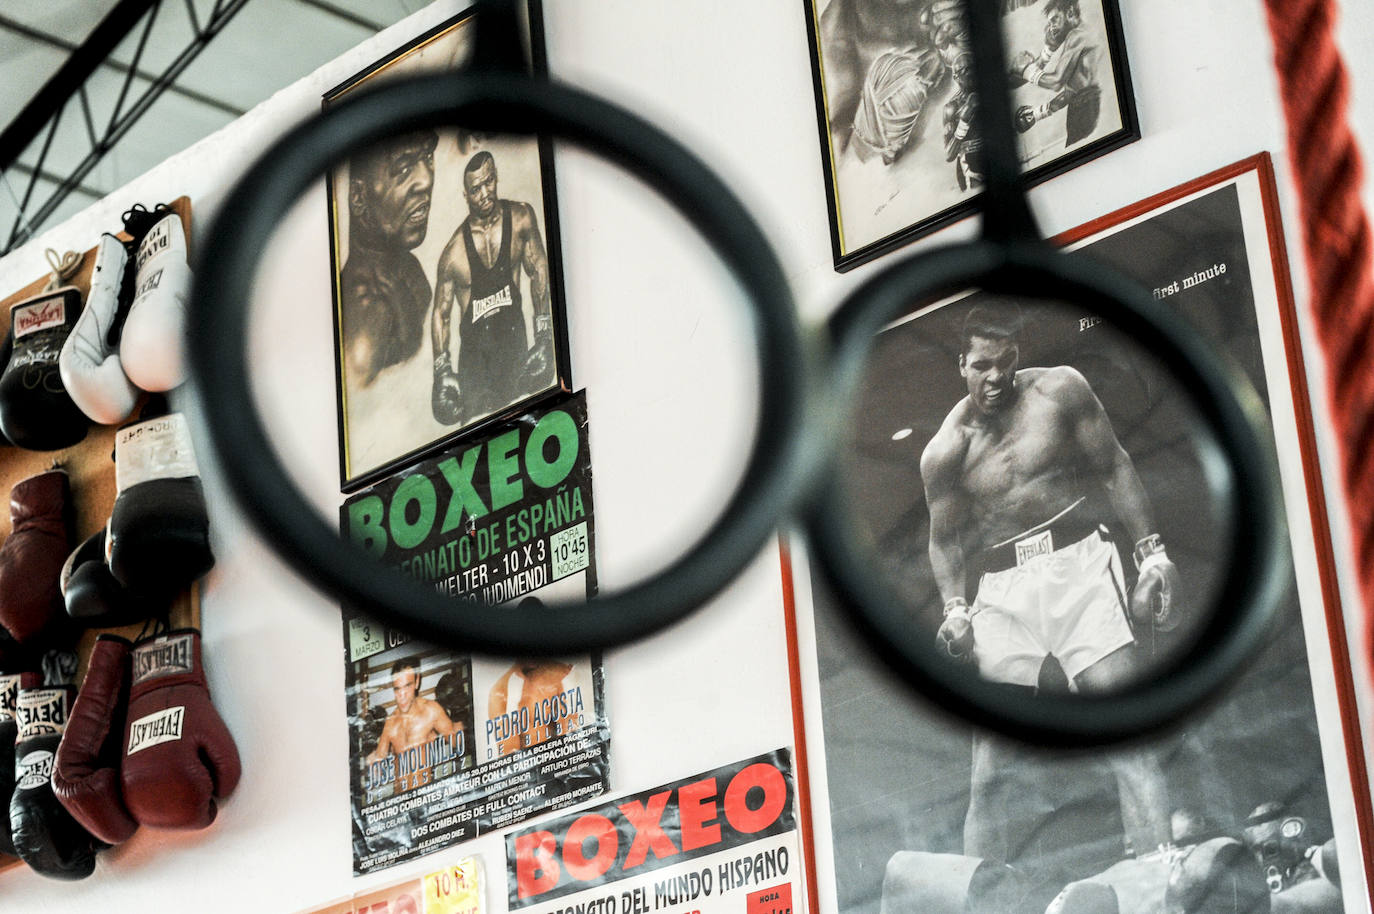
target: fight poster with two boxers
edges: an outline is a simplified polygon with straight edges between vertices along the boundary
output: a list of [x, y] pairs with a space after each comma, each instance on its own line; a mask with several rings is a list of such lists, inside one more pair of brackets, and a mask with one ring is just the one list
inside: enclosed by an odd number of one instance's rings
[[[568, 386], [567, 334], [550, 143], [545, 139], [487, 133], [458, 126], [405, 133], [352, 153], [332, 168], [327, 180], [333, 289], [341, 485], [347, 491], [368, 483], [395, 467], [423, 458], [452, 440]], [[466, 67], [473, 57], [474, 21], [471, 8], [364, 70], [324, 95], [325, 110], [390, 79]], [[532, 49], [534, 71], [545, 69], [540, 3], [526, 0], [518, 5], [528, 30], [514, 45]]]

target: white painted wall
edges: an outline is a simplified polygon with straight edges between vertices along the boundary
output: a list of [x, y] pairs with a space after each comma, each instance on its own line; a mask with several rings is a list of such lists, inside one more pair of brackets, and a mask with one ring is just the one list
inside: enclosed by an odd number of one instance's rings
[[[246, 776], [213, 828], [198, 834], [143, 834], [104, 856], [93, 878], [74, 884], [50, 882], [22, 869], [0, 874], [0, 911], [297, 910], [429, 868], [425, 861], [361, 880], [351, 880], [340, 637], [337, 610], [280, 564], [246, 525], [207, 466], [218, 565], [204, 590], [205, 652], [215, 701], [239, 742]], [[709, 258], [652, 201], [585, 156], [560, 153], [558, 170], [576, 383], [588, 387], [603, 584], [626, 579], [649, 550], [646, 529], [667, 540], [686, 526], [684, 510], [706, 505], [731, 468], [728, 451], [752, 422], [748, 351], [729, 312], [733, 297]], [[629, 105], [681, 137], [719, 169], [757, 215], [780, 253], [806, 317], [819, 321], [850, 287], [891, 259], [842, 275], [833, 273], [802, 4], [796, 0], [697, 0], [691, 2], [545, 0], [550, 65], [556, 76]], [[1045, 231], [1055, 233], [1264, 149], [1275, 154], [1290, 251], [1300, 251], [1266, 23], [1260, 1], [1121, 0], [1144, 139], [1037, 189], [1032, 196]], [[616, 790], [637, 790], [792, 742], [776, 553], [769, 551], [729, 591], [687, 623], [607, 660]], [[323, 511], [338, 503], [329, 289], [322, 190], [285, 216], [283, 251], [273, 260], [254, 335], [265, 407], [286, 453]], [[44, 271], [44, 247], [86, 249], [130, 204], [190, 195], [202, 230], [234, 177], [286, 127], [318, 111], [321, 93], [460, 8], [462, 0], [441, 0], [282, 92], [240, 120], [0, 262], [0, 289], [17, 289]], [[1374, 27], [1370, 4], [1353, 4], [1345, 26], [1362, 124], [1374, 131]], [[504, 910], [500, 836], [479, 839], [462, 849], [480, 856], [492, 881], [486, 896], [493, 913]], [[1333, 473], [1327, 474], [1339, 548], [1347, 543]], [[1342, 561], [1342, 578], [1352, 629], [1357, 626], [1352, 568]], [[1313, 390], [1324, 390], [1313, 336], [1304, 334]], [[1292, 262], [1305, 331], [1309, 330], [1301, 258]], [[942, 242], [972, 231], [965, 223], [936, 236]], [[1329, 440], [1322, 438], [1323, 467], [1336, 467]]]

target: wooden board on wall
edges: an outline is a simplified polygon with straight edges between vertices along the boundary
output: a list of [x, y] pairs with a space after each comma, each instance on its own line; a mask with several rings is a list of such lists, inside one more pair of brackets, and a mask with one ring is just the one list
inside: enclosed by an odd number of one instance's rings
[[[30, 451], [11, 446], [0, 447], [0, 493], [7, 493], [19, 481], [57, 467], [65, 469], [69, 474], [74, 521], [72, 549], [103, 528], [113, 508], [116, 492], [113, 456], [117, 426], [101, 426], [92, 424], [81, 441], [69, 447], [52, 451]], [[194, 585], [176, 599], [168, 616], [172, 627], [200, 627], [199, 589]], [[102, 633], [114, 633], [133, 640], [137, 638], [144, 625], [140, 623], [119, 628], [91, 629], [83, 633], [78, 646], [79, 664], [76, 683], [84, 677], [87, 661], [97, 636]], [[41, 293], [51, 277], [45, 276], [0, 300], [0, 339], [9, 332], [11, 306]], [[84, 253], [78, 270], [65, 284], [74, 286], [81, 292], [83, 303], [89, 291], [97, 248], [93, 246]], [[191, 204], [189, 198], [182, 196], [169, 205], [180, 216], [189, 246], [191, 227]], [[9, 510], [0, 510], [0, 542], [10, 534], [11, 524]], [[0, 870], [19, 865], [23, 861], [0, 854]], [[128, 241], [128, 234], [119, 233], [119, 237]]]

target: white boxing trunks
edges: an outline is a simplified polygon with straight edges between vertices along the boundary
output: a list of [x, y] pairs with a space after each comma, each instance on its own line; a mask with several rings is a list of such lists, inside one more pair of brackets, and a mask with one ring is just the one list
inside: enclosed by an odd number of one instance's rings
[[1084, 670], [1134, 640], [1126, 611], [1124, 577], [1116, 547], [1099, 529], [1058, 549], [1043, 542], [1044, 532], [1012, 544], [1018, 565], [982, 574], [971, 613], [979, 672], [989, 681], [1036, 687], [1043, 660], [1053, 653], [1071, 681]]

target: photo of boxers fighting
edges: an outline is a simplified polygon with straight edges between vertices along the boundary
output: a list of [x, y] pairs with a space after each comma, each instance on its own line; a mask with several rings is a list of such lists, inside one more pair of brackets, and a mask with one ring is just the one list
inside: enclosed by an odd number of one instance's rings
[[[832, 225], [838, 265], [863, 261], [886, 249], [881, 243], [896, 237], [914, 237], [942, 226], [983, 187], [982, 139], [977, 122], [978, 99], [963, 0], [808, 0], [816, 52], [813, 68], [829, 182], [833, 185]], [[1131, 101], [1121, 91], [1125, 62], [1112, 48], [1114, 10], [1102, 0], [1003, 0], [1000, 5], [1007, 56], [1007, 91], [1011, 93], [1022, 167], [1027, 171], [1062, 170], [1095, 153], [1089, 147], [1120, 145], [1133, 135]], [[873, 254], [859, 253], [872, 244], [881, 248]]]

